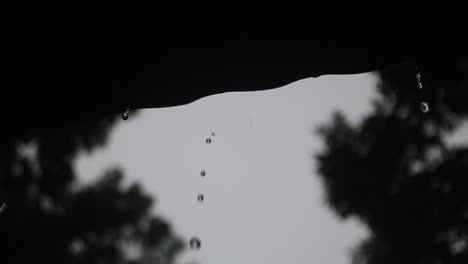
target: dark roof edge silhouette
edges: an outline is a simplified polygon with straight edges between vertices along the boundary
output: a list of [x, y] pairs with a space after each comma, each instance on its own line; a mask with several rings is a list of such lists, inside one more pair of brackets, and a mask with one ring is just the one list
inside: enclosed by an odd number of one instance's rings
[[[413, 17], [413, 13], [409, 11], [403, 16], [377, 11], [356, 12], [349, 16], [339, 16], [334, 18], [340, 26], [336, 27], [323, 20], [327, 15], [299, 21], [280, 22], [235, 26], [217, 21], [209, 23], [199, 23], [188, 20], [181, 24], [173, 23], [153, 14], [154, 10], [134, 7], [116, 7], [109, 10], [96, 7], [92, 9], [77, 10], [63, 5], [54, 9], [42, 7], [14, 7], [7, 9], [5, 38], [7, 46], [1, 52], [1, 83], [3, 94], [0, 98], [0, 103], [4, 110], [4, 124], [23, 128], [96, 119], [117, 113], [122, 113], [128, 108], [134, 109], [168, 107], [182, 105], [213, 94], [235, 91], [250, 91], [276, 88], [301, 79], [329, 74], [350, 74], [374, 71], [390, 65], [401, 63], [424, 64], [466, 55], [467, 33], [456, 20], [445, 21], [443, 26], [430, 15]], [[368, 24], [353, 23], [355, 16]]]

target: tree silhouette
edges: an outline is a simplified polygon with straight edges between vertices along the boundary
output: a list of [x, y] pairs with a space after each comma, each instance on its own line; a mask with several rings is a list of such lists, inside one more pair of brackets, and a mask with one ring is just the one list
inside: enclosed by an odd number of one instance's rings
[[[410, 63], [384, 69], [379, 72], [379, 98], [373, 102], [374, 110], [358, 124], [350, 124], [343, 113], [335, 113], [330, 123], [319, 127], [318, 131], [325, 143], [325, 148], [316, 156], [319, 165], [318, 169], [326, 189], [326, 200], [341, 218], [356, 217], [363, 221], [371, 231], [371, 236], [360, 244], [354, 252], [353, 262], [361, 264], [412, 263], [468, 263], [468, 191], [468, 145], [450, 146], [443, 140], [465, 121], [468, 113], [468, 58], [453, 58], [442, 61], [426, 62], [420, 65], [423, 87], [422, 91], [416, 88], [415, 65]], [[430, 111], [424, 114], [419, 108], [421, 100], [429, 103]]]
[[120, 168], [108, 168], [97, 182], [83, 187], [77, 187], [76, 182], [77, 175], [73, 168], [73, 162], [78, 153], [85, 151], [89, 152], [105, 145], [109, 133], [117, 117], [113, 117], [94, 122], [36, 129], [25, 131], [17, 127], [3, 127], [0, 142], [0, 202], [6, 205], [5, 209], [0, 215], [0, 262], [5, 263], [158, 263], [173, 263], [174, 257], [183, 249], [184, 245], [172, 232], [166, 221], [151, 215], [152, 198], [144, 192], [137, 183], [125, 188], [122, 183], [123, 173]]

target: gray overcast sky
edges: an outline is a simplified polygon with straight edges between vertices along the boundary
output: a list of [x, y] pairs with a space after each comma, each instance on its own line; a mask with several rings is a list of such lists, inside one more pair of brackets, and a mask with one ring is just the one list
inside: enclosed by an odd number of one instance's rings
[[[113, 132], [108, 147], [87, 156], [81, 156], [77, 161], [77, 171], [83, 182], [89, 182], [105, 168], [116, 164], [124, 168], [127, 181], [139, 181], [144, 185], [144, 189], [156, 198], [155, 212], [170, 222], [174, 231], [187, 240], [193, 235], [199, 236], [203, 243], [199, 252], [187, 252], [180, 257], [179, 263], [195, 260], [205, 264], [254, 264], [313, 263], [336, 264], [350, 263], [350, 249], [367, 235], [366, 228], [354, 220], [341, 222], [324, 203], [324, 195], [312, 155], [321, 149], [322, 143], [314, 132], [316, 126], [329, 120], [333, 111], [342, 110], [355, 122], [371, 109], [371, 99], [376, 96], [374, 74], [353, 75], [332, 75], [302, 80], [273, 90], [243, 93], [229, 93], [210, 96], [187, 105], [169, 108], [144, 110], [137, 116], [119, 124]], [[205, 193], [205, 202], [201, 204], [195, 200], [198, 193]], [[206, 178], [199, 177], [201, 169], [206, 169]], [[211, 145], [204, 142], [209, 136], [213, 139]]]

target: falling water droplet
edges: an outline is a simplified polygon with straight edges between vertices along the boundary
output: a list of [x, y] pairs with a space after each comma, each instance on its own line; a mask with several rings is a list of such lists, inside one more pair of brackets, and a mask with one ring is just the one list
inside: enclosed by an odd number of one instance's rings
[[201, 242], [199, 238], [197, 237], [192, 237], [189, 242], [189, 245], [191, 249], [195, 250], [199, 250], [201, 246]]
[[197, 197], [197, 201], [201, 203], [202, 202], [204, 201], [204, 195], [203, 194], [199, 194]]
[[211, 143], [211, 139], [209, 138], [207, 138], [206, 141], [207, 144], [210, 144]]
[[427, 102], [423, 102], [420, 104], [420, 108], [423, 113], [425, 113], [429, 112], [429, 106]]
[[3, 203], [0, 207], [0, 213], [3, 213], [6, 209], [7, 205], [6, 207], [6, 203]]
[[417, 85], [418, 89], [422, 89], [423, 87], [422, 83], [420, 82], [418, 82]]
[[127, 109], [122, 115], [122, 119], [124, 120], [128, 120], [130, 110], [128, 107]]
[[416, 77], [418, 80], [421, 79], [421, 75], [422, 74], [418, 73], [417, 72]]
[[201, 176], [204, 177], [205, 177], [206, 173], [205, 169], [204, 171], [203, 169], [200, 173]]
[[215, 133], [213, 132], [210, 133], [212, 134], [210, 135], [215, 136]]

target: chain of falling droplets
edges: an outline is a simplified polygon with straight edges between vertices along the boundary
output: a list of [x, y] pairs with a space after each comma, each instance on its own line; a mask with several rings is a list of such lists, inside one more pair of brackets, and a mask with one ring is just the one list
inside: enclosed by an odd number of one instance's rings
[[[422, 90], [423, 89], [423, 85], [421, 79], [421, 73], [419, 71], [417, 65], [416, 68], [416, 72], [417, 86], [418, 90]], [[429, 111], [429, 104], [427, 102], [423, 101], [420, 104], [420, 110], [424, 113], [430, 112]]]
[[[199, 250], [201, 246], [201, 241], [199, 237], [193, 236], [189, 241], [189, 245], [191, 249], [195, 250]], [[197, 201], [201, 203], [204, 201], [204, 196], [203, 194], [199, 194], [197, 197]], [[201, 177], [205, 177], [206, 173], [205, 169], [200, 172]], [[211, 138], [207, 138], [205, 142], [208, 144], [209, 144], [212, 142]], [[214, 134], [212, 131], [211, 136], [215, 136], [215, 132]]]
[[[192, 237], [189, 242], [189, 246], [193, 249], [195, 250], [199, 250], [201, 246], [201, 242], [200, 238], [196, 237]], [[130, 108], [127, 108], [125, 112], [122, 115], [122, 119], [124, 120], [128, 120], [130, 111]], [[200, 194], [197, 198], [197, 199], [199, 202], [203, 202], [204, 198], [204, 195]], [[4, 203], [0, 208], [0, 214], [6, 207], [6, 205]], [[206, 141], [208, 144], [211, 143], [211, 139], [209, 137]], [[205, 175], [205, 171], [203, 170], [201, 174], [203, 178]], [[212, 133], [212, 136], [214, 136], [214, 133]]]

